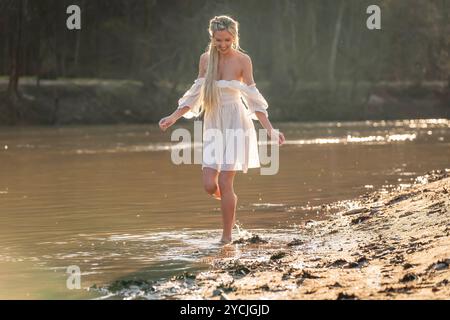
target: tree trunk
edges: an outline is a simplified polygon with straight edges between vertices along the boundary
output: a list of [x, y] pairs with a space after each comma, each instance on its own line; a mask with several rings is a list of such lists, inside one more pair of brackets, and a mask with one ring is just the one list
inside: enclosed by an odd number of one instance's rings
[[336, 62], [337, 50], [339, 43], [341, 32], [342, 24], [342, 20], [345, 7], [345, 1], [341, 1], [339, 5], [338, 16], [336, 21], [335, 30], [331, 50], [329, 62], [329, 66], [328, 77], [330, 87], [333, 92], [336, 84], [335, 73], [335, 68]]
[[287, 78], [286, 77], [288, 69], [288, 58], [286, 50], [285, 41], [285, 36], [284, 32], [283, 23], [286, 18], [284, 15], [283, 5], [284, 7], [286, 5], [285, 1], [275, 1], [275, 10], [277, 18], [273, 22], [273, 47], [273, 63], [274, 79], [279, 86], [284, 89], [285, 87]]
[[24, 0], [17, 0], [16, 16], [15, 14], [16, 25], [15, 30], [11, 33], [9, 38], [10, 42], [10, 61], [11, 63], [9, 75], [8, 91], [8, 95], [12, 102], [16, 102], [19, 99], [18, 84], [20, 73], [20, 61], [22, 41], [22, 31], [23, 9], [23, 4]]
[[36, 58], [35, 66], [36, 82], [36, 86], [38, 87], [40, 86], [41, 68], [42, 64], [41, 47], [41, 42], [43, 37], [43, 33], [41, 30], [41, 28], [39, 28], [38, 36], [37, 41], [37, 47], [35, 51], [35, 60]]
[[78, 75], [79, 73], [79, 56], [80, 52], [81, 34], [81, 30], [77, 30], [76, 39], [75, 49], [74, 56], [74, 68], [73, 73], [74, 75]]
[[[79, 57], [80, 53], [81, 41], [82, 29], [78, 30], [77, 30], [74, 56], [74, 66], [73, 75], [77, 77], [80, 73], [79, 66]], [[86, 6], [86, 2], [87, 1], [83, 0], [81, 6], [82, 23], [84, 22], [83, 19], [83, 10], [85, 10]]]
[[311, 35], [310, 40], [311, 38], [311, 47], [316, 47], [317, 43], [317, 20], [316, 15], [315, 8], [313, 3], [308, 3], [308, 14], [309, 18], [306, 20], [308, 21], [310, 25]]

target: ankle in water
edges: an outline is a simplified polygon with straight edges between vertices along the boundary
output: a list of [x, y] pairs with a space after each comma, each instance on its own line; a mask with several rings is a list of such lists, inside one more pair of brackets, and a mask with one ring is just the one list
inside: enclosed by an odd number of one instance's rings
[[222, 237], [220, 241], [221, 244], [227, 244], [231, 243], [232, 239], [231, 237], [227, 238], [229, 237]]

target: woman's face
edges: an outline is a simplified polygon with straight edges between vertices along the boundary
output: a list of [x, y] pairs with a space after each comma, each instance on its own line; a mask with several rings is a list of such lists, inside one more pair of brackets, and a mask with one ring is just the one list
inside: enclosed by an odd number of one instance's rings
[[228, 31], [224, 30], [220, 31], [216, 31], [213, 36], [214, 40], [214, 44], [215, 44], [219, 52], [225, 54], [229, 52], [231, 50], [233, 42], [233, 37]]

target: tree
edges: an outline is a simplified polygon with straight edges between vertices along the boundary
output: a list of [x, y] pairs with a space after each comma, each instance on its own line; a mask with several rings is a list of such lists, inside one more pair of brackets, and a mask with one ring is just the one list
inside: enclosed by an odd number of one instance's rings
[[23, 23], [24, 15], [24, 11], [27, 5], [27, 0], [18, 0], [13, 2], [10, 6], [10, 25], [12, 30], [9, 34], [10, 64], [8, 90], [7, 90], [9, 98], [14, 102], [19, 98], [18, 83], [20, 75], [21, 61], [22, 52], [23, 48], [22, 43]]

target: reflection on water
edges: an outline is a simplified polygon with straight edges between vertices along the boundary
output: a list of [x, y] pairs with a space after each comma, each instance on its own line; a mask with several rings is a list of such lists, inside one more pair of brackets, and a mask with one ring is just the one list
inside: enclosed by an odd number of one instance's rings
[[[156, 125], [109, 126], [46, 128], [42, 127], [14, 128], [0, 128], [0, 298], [88, 298], [94, 295], [84, 290], [67, 290], [67, 266], [78, 265], [82, 273], [82, 287], [88, 287], [94, 284], [105, 284], [132, 276], [152, 280], [167, 278], [184, 271], [201, 270], [208, 267], [209, 257], [224, 254], [217, 242], [221, 234], [220, 203], [205, 194], [202, 187], [200, 165], [173, 165], [170, 160], [170, 152], [177, 142], [170, 142], [170, 132], [161, 133]], [[235, 188], [239, 198], [237, 213], [242, 232], [258, 231], [273, 237], [287, 235], [304, 221], [321, 219], [339, 208], [351, 208], [353, 202], [345, 201], [368, 191], [409, 185], [416, 177], [430, 170], [449, 167], [450, 151], [450, 121], [445, 119], [424, 120], [299, 123], [279, 124], [288, 141], [280, 150], [280, 169], [276, 176], [261, 176], [258, 169], [251, 169], [248, 174], [237, 174]], [[193, 129], [192, 121], [177, 125]]]

